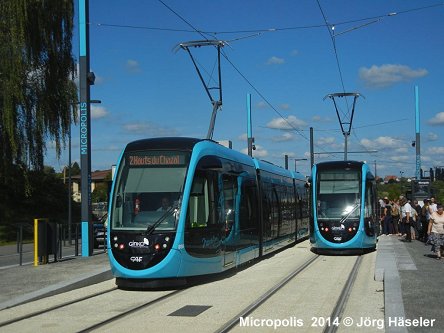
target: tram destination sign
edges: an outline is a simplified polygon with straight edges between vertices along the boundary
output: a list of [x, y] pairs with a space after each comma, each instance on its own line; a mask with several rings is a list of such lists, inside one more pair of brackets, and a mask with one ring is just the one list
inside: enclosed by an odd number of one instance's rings
[[128, 153], [126, 157], [128, 163], [130, 167], [165, 167], [184, 166], [186, 163], [186, 154], [181, 152], [139, 152], [135, 153]]

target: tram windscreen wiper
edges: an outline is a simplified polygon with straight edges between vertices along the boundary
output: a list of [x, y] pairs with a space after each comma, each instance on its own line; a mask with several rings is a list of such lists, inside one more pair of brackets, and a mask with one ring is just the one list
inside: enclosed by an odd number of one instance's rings
[[360, 202], [359, 202], [355, 204], [346, 215], [342, 218], [341, 219], [339, 223], [343, 223], [346, 219], [347, 220], [350, 215], [359, 207], [360, 207]]
[[150, 235], [155, 229], [158, 225], [159, 225], [169, 216], [175, 211], [178, 206], [177, 204], [173, 204], [172, 206], [168, 208], [162, 216], [154, 223], [148, 226], [146, 231], [146, 235]]

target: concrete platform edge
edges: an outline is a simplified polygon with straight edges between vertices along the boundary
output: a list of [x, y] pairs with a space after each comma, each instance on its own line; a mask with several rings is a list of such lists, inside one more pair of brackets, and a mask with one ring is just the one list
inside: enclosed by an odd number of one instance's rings
[[396, 255], [393, 241], [390, 237], [379, 238], [377, 250], [378, 251], [375, 266], [375, 281], [384, 281], [384, 298], [385, 320], [385, 332], [390, 333], [406, 333], [409, 331], [404, 327], [397, 327], [389, 326], [390, 319], [399, 318], [397, 317], [405, 318], [405, 310], [402, 296], [401, 283], [396, 259]]
[[0, 304], [0, 310], [13, 307], [18, 305], [66, 292], [91, 285], [102, 282], [106, 281], [113, 278], [113, 276], [109, 268], [105, 269], [102, 269], [79, 276], [74, 279], [58, 283], [24, 295], [15, 298], [4, 302]]

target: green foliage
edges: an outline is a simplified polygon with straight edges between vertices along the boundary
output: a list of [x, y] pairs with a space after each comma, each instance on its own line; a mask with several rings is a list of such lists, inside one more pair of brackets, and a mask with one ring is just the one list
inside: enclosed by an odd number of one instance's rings
[[[55, 144], [57, 154], [59, 157], [70, 125], [76, 118], [76, 112], [70, 112], [77, 100], [77, 90], [74, 80], [76, 69], [75, 61], [72, 55], [72, 41], [74, 5], [72, 0], [47, 1], [25, 0], [0, 0], [0, 7], [0, 161], [0, 186], [16, 181], [17, 172], [25, 174], [29, 165], [33, 170], [41, 170], [43, 166], [43, 158], [46, 148], [46, 140], [52, 140]], [[28, 190], [26, 185], [23, 189]]]
[[[390, 180], [388, 184], [381, 183], [377, 184], [377, 193], [378, 197], [383, 197], [388, 196], [390, 199], [399, 198], [399, 195], [405, 195], [407, 191], [411, 189], [411, 183], [404, 180], [400, 182], [390, 182]], [[435, 181], [431, 183], [432, 192], [436, 199], [436, 202], [443, 203], [444, 205], [444, 181]]]
[[[4, 186], [0, 186], [0, 220], [3, 228], [0, 232], [1, 238], [9, 240], [16, 238], [16, 230], [13, 226], [18, 223], [26, 223], [32, 226], [34, 218], [48, 218], [53, 222], [66, 222], [68, 213], [68, 189], [67, 184], [63, 184], [63, 180], [56, 175], [53, 168], [49, 167], [45, 167], [43, 171], [30, 171], [25, 178], [24, 174], [17, 167], [12, 169], [14, 173], [15, 184], [8, 184]], [[72, 201], [72, 222], [80, 221], [80, 205]], [[25, 187], [29, 188], [24, 196]]]
[[95, 188], [91, 195], [91, 198], [92, 202], [107, 202], [108, 200], [108, 185], [105, 181], [105, 183], [98, 183]]
[[72, 176], [76, 175], [80, 175], [81, 174], [81, 170], [79, 164], [76, 162], [75, 161], [72, 165], [71, 170], [71, 174]]
[[390, 199], [397, 199], [402, 192], [401, 183], [393, 182], [388, 181], [390, 182], [387, 184], [381, 183], [377, 184], [377, 196], [383, 198], [383, 197], [387, 197]]
[[442, 180], [437, 180], [439, 181], [432, 182], [431, 187], [434, 195], [437, 203], [438, 202], [444, 204], [444, 181]]

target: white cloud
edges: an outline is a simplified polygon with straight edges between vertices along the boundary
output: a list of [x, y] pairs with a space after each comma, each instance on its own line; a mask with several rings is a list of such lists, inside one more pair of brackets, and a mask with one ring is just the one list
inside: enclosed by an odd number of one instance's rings
[[280, 108], [283, 110], [288, 110], [290, 109], [290, 105], [288, 103], [284, 103], [280, 105]]
[[131, 59], [129, 59], [126, 63], [126, 68], [128, 72], [133, 73], [137, 73], [141, 72], [141, 70], [139, 62], [135, 60]]
[[299, 51], [295, 49], [291, 51], [291, 56], [298, 56], [299, 55]]
[[279, 136], [276, 136], [272, 137], [272, 141], [276, 143], [283, 142], [285, 142], [293, 140], [294, 136], [290, 133], [286, 132]]
[[444, 147], [440, 146], [442, 147], [431, 147], [427, 149], [427, 153], [430, 154], [435, 155], [439, 154], [438, 155], [444, 154]]
[[92, 104], [91, 107], [91, 119], [98, 119], [106, 117], [109, 113], [104, 106], [96, 106]]
[[317, 115], [316, 115], [312, 117], [312, 120], [315, 122], [330, 122], [333, 120], [329, 117], [324, 117]]
[[393, 64], [385, 64], [380, 66], [373, 65], [371, 68], [363, 67], [359, 68], [359, 75], [360, 79], [364, 81], [368, 86], [373, 87], [382, 87], [389, 86], [395, 84], [399, 82], [407, 82], [416, 78], [425, 77], [429, 72], [425, 69], [417, 69], [415, 70], [405, 65]]
[[291, 115], [287, 118], [275, 118], [268, 123], [267, 126], [268, 128], [277, 129], [289, 130], [292, 129], [300, 129], [305, 126], [308, 125], [302, 120], [301, 120], [294, 116]]
[[427, 136], [427, 140], [431, 142], [432, 141], [437, 141], [439, 137], [436, 133], [430, 132], [429, 132]]
[[264, 109], [268, 107], [268, 104], [263, 101], [261, 101], [256, 104], [256, 108], [260, 109]]
[[335, 143], [335, 138], [333, 137], [320, 137], [316, 142], [317, 145], [321, 146], [326, 145], [330, 145]]
[[283, 58], [275, 57], [277, 56], [272, 56], [272, 57], [268, 59], [267, 64], [270, 65], [280, 65], [285, 63], [285, 60]]
[[444, 125], [444, 112], [438, 112], [433, 118], [429, 119], [427, 123], [430, 125], [434, 126], [435, 125]]
[[386, 136], [382, 136], [373, 140], [367, 139], [362, 139], [360, 142], [364, 147], [368, 149], [389, 148], [398, 148], [402, 147], [403, 144], [397, 139], [390, 137]]
[[248, 141], [248, 137], [247, 133], [244, 133], [238, 137], [238, 140], [242, 141], [246, 141], [244, 142]]
[[163, 128], [154, 123], [146, 122], [136, 122], [134, 123], [127, 123], [122, 126], [124, 131], [131, 134], [142, 134], [145, 136], [151, 136], [155, 137], [164, 136], [174, 136], [178, 135], [177, 130], [170, 128]]
[[411, 156], [405, 155], [401, 155], [397, 156], [390, 156], [389, 159], [393, 161], [400, 162], [404, 162], [409, 161], [411, 160]]
[[396, 148], [394, 151], [397, 153], [401, 154], [405, 154], [409, 152], [409, 149], [407, 147], [403, 147], [401, 148]]

